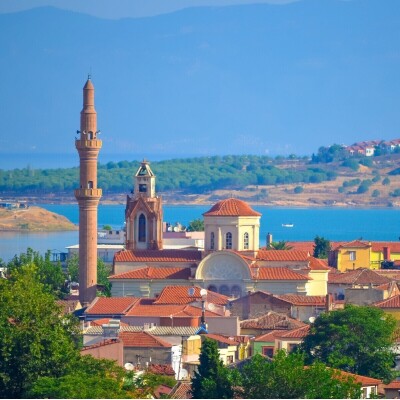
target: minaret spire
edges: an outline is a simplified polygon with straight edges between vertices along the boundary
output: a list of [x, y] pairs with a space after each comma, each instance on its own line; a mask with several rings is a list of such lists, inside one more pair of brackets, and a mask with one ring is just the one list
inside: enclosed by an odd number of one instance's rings
[[102, 194], [102, 190], [97, 187], [97, 164], [98, 154], [102, 146], [102, 141], [98, 139], [97, 120], [97, 115], [94, 105], [94, 87], [89, 75], [83, 90], [83, 106], [80, 117], [80, 138], [75, 140], [75, 146], [78, 151], [80, 160], [80, 187], [74, 191], [77, 200], [79, 205], [79, 285], [80, 301], [83, 306], [88, 304], [96, 297], [97, 281], [97, 212], [98, 204]]

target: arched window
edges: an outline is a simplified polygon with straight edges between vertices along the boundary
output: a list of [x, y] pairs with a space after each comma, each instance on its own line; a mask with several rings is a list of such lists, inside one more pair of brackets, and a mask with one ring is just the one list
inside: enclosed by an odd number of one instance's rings
[[219, 293], [221, 294], [229, 297], [230, 295], [230, 291], [228, 286], [226, 285], [222, 285], [221, 287], [220, 285]]
[[235, 298], [237, 298], [241, 297], [241, 289], [238, 285], [234, 285], [232, 288], [231, 292], [231, 296]]
[[218, 293], [218, 290], [216, 286], [215, 285], [211, 285], [206, 289], [209, 291], [215, 292]]
[[214, 232], [211, 232], [210, 239], [210, 249], [213, 250], [215, 249], [215, 236]]
[[249, 249], [249, 236], [248, 232], [245, 232], [243, 238], [243, 249], [245, 250]]
[[141, 214], [139, 218], [138, 235], [138, 241], [141, 242], [146, 242], [146, 219], [144, 214]]
[[226, 232], [225, 248], [228, 249], [232, 249], [232, 234], [233, 233], [229, 232], [227, 234]]

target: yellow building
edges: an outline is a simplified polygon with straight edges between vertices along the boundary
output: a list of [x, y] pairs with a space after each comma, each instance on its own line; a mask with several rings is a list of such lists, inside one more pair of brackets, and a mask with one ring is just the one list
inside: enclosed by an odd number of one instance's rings
[[354, 270], [360, 268], [371, 268], [370, 264], [371, 256], [371, 242], [363, 242], [359, 240], [354, 241], [342, 244], [336, 247], [333, 251], [335, 266], [339, 271], [344, 272], [348, 270]]
[[357, 240], [345, 243], [336, 243], [330, 255], [329, 264], [342, 272], [353, 270], [360, 268], [377, 269], [381, 269], [383, 261], [387, 261], [387, 268], [394, 268], [396, 261], [400, 261], [400, 242], [370, 242]]

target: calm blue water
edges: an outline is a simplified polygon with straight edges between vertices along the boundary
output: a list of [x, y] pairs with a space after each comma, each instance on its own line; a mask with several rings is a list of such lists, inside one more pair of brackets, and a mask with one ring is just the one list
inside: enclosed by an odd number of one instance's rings
[[[285, 241], [312, 240], [318, 235], [333, 241], [360, 239], [378, 241], [395, 241], [400, 240], [400, 210], [394, 209], [356, 209], [322, 208], [315, 209], [307, 208], [272, 208], [265, 206], [254, 206], [253, 208], [262, 214], [260, 232], [260, 244], [265, 246], [265, 239], [268, 232], [272, 232], [274, 241], [285, 240]], [[6, 262], [15, 255], [25, 251], [28, 246], [43, 253], [47, 250], [54, 250], [65, 251], [65, 247], [78, 243], [78, 232], [56, 232], [52, 233], [0, 233], [0, 257]], [[178, 206], [164, 205], [164, 221], [172, 223], [179, 222], [184, 225], [197, 218], [202, 218], [202, 214], [208, 210], [211, 206]], [[99, 205], [98, 222], [100, 227], [107, 224], [115, 228], [121, 228], [124, 224], [124, 205]], [[47, 205], [39, 205], [48, 210], [65, 216], [74, 223], [79, 223], [78, 205]], [[282, 224], [294, 224], [294, 228], [283, 228]]]

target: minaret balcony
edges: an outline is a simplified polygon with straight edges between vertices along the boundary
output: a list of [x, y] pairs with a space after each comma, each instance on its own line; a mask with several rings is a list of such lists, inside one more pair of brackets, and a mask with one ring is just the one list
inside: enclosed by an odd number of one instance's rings
[[100, 199], [102, 195], [102, 189], [86, 188], [81, 188], [79, 189], [75, 189], [74, 192], [75, 196], [77, 199], [82, 198], [88, 198], [86, 199], [92, 198], [96, 199], [96, 198]]
[[75, 143], [76, 147], [78, 150], [83, 149], [89, 149], [87, 148], [100, 149], [102, 146], [102, 140], [94, 139], [90, 140], [76, 140]]

